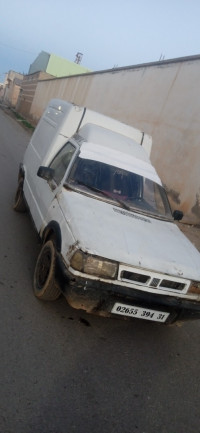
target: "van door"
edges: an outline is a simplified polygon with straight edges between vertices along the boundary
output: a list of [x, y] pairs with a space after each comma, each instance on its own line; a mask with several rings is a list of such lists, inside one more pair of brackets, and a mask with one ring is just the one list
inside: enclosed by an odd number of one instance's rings
[[49, 167], [53, 169], [53, 178], [50, 182], [44, 179], [37, 176], [35, 180], [36, 185], [35, 192], [34, 202], [30, 210], [32, 216], [38, 232], [45, 223], [45, 218], [48, 212], [48, 210], [54, 200], [57, 201], [56, 197], [62, 188], [63, 180], [66, 176], [67, 171], [70, 169], [75, 152], [78, 150], [77, 146], [70, 141], [68, 141], [59, 151], [53, 159], [49, 165]]

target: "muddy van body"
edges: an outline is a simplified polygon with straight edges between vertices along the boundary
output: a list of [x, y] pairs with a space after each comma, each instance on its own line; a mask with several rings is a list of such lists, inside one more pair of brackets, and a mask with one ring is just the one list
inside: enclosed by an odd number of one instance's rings
[[131, 318], [137, 318], [169, 324], [179, 320], [195, 319], [200, 317], [200, 254], [173, 222], [182, 218], [182, 212], [176, 211], [172, 214], [165, 190], [160, 179], [150, 161], [151, 137], [132, 127], [83, 107], [76, 106], [65, 101], [54, 99], [48, 105], [30, 141], [19, 169], [18, 184], [14, 207], [16, 211], [29, 210], [42, 242], [42, 247], [36, 263], [33, 286], [35, 295], [41, 300], [55, 300], [62, 293], [72, 307], [107, 316], [123, 316]]

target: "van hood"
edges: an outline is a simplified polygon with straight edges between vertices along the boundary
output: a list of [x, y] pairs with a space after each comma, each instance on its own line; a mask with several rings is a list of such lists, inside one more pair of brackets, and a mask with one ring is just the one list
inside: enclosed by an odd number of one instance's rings
[[131, 212], [112, 204], [72, 191], [65, 190], [58, 196], [58, 200], [75, 239], [75, 242], [78, 242], [79, 248], [92, 254], [107, 258], [125, 264], [154, 271], [173, 276], [200, 281], [200, 254], [190, 241], [185, 237], [176, 225], [172, 222], [167, 222], [156, 219], [137, 213]]

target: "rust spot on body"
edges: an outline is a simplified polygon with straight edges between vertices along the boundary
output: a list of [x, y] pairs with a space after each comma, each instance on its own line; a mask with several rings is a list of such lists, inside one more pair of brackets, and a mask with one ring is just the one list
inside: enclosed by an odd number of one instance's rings
[[166, 191], [168, 196], [171, 200], [177, 204], [180, 204], [181, 203], [180, 196], [180, 192], [176, 191], [177, 190], [169, 189], [169, 188], [165, 186]]
[[79, 241], [76, 241], [75, 243], [69, 246], [68, 251], [66, 256], [69, 258], [71, 258], [72, 255], [74, 251], [78, 248], [79, 244]]
[[193, 206], [191, 210], [193, 214], [194, 214], [199, 217], [200, 217], [200, 194], [197, 193], [196, 196], [196, 202], [194, 206]]

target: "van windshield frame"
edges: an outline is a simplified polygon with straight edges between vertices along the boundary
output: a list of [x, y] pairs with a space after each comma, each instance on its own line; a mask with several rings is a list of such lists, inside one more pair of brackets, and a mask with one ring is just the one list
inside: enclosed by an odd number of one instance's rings
[[171, 209], [165, 189], [160, 185], [147, 178], [115, 166], [94, 160], [82, 158], [78, 156], [75, 161], [65, 182], [68, 186], [83, 194], [89, 195], [104, 201], [112, 203], [114, 202], [119, 205], [130, 211], [141, 213], [153, 217], [165, 220], [172, 221], [173, 219]]

